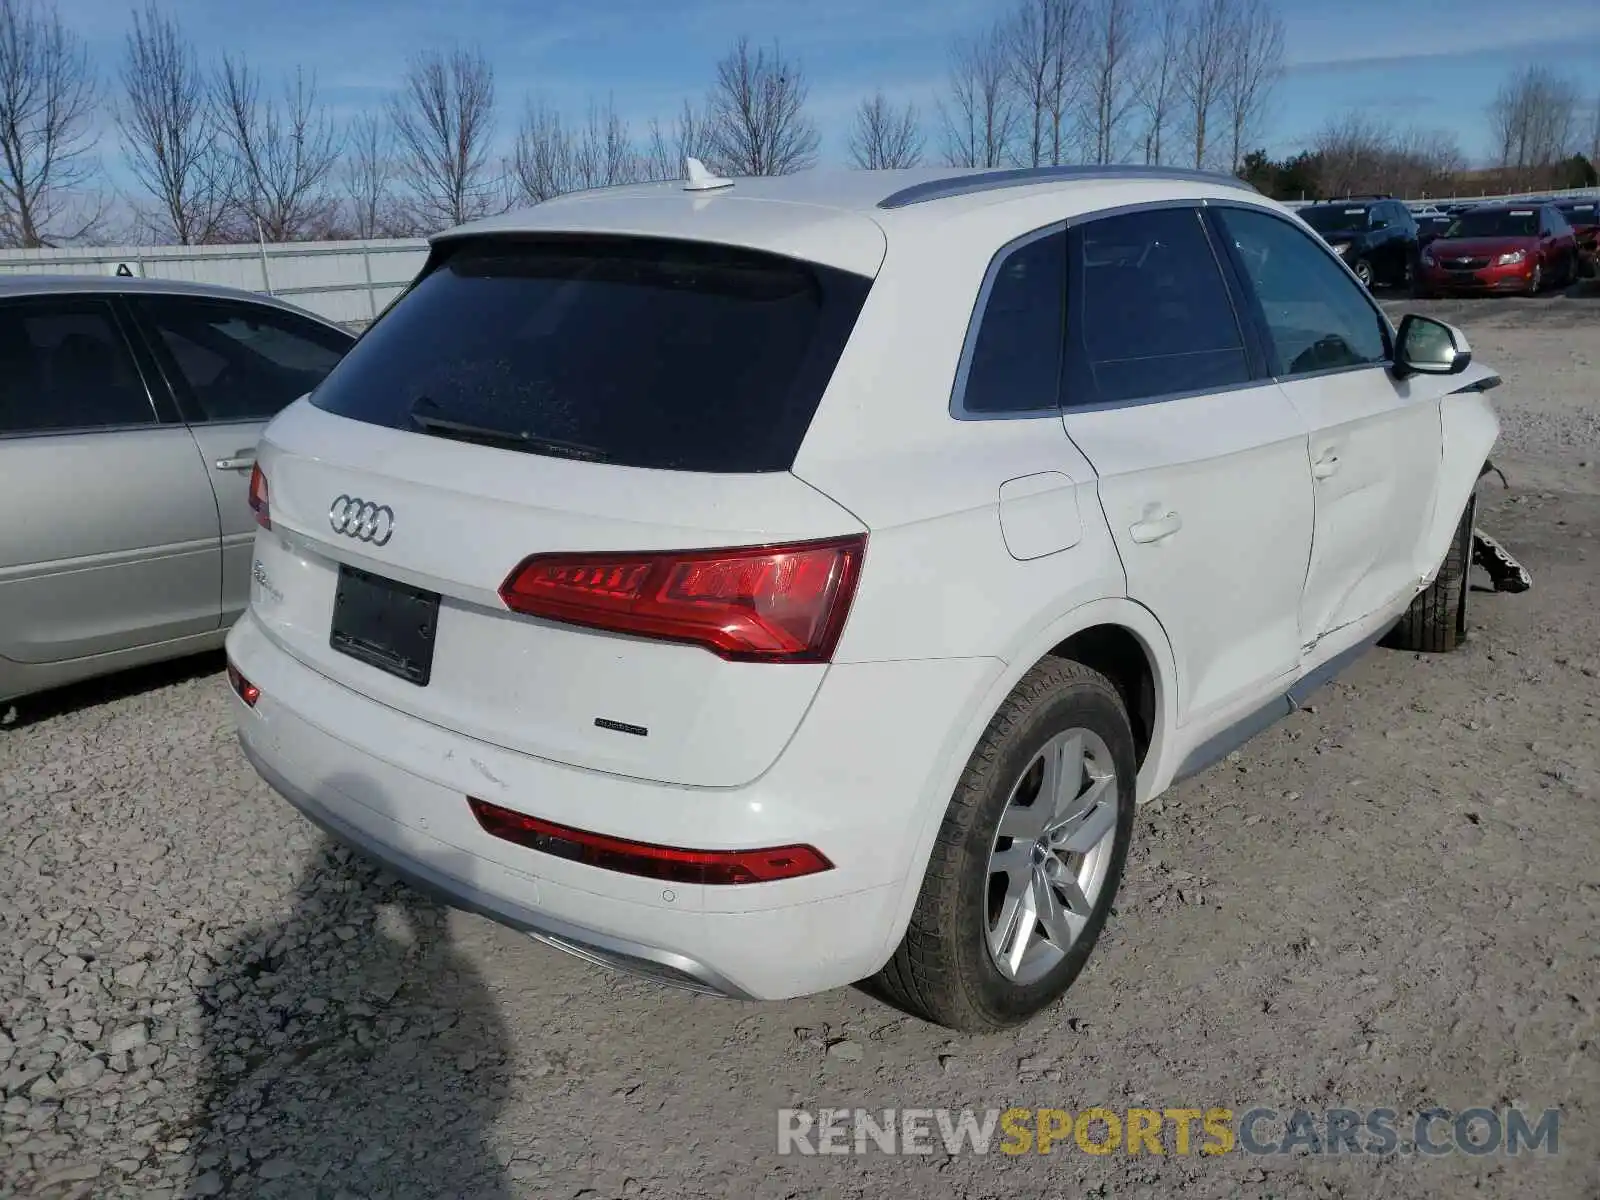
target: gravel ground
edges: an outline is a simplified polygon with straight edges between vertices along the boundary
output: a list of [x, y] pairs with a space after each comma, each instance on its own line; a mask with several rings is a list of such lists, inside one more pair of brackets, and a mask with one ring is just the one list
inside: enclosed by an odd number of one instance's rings
[[[1600, 302], [1560, 298], [1427, 305], [1467, 328], [1481, 357], [1500, 366], [1510, 491], [1486, 487], [1484, 523], [1526, 561], [1536, 585], [1526, 596], [1475, 594], [1474, 637], [1460, 653], [1440, 658], [1376, 651], [1294, 717], [1144, 810], [1119, 908], [1088, 970], [1058, 1011], [1018, 1033], [966, 1040], [904, 1017], [855, 989], [765, 1006], [710, 1000], [608, 975], [476, 918], [443, 910], [332, 846], [258, 782], [237, 750], [219, 659], [201, 659], [21, 703], [0, 741], [0, 1196], [673, 1197], [1059, 1196], [1244, 1197], [1598, 1197], [1600, 852], [1595, 532], [1600, 526], [1595, 354]], [[1512, 1103], [1561, 1110], [1560, 1154], [1533, 1158], [1084, 1156], [778, 1157], [775, 1110], [782, 1106], [1327, 1107], [1455, 1108]]]

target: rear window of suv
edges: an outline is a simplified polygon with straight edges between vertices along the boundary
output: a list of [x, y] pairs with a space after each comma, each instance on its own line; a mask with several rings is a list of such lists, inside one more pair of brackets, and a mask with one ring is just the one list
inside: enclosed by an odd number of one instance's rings
[[793, 461], [870, 288], [870, 280], [847, 272], [754, 251], [680, 241], [624, 237], [549, 236], [467, 240], [431, 269], [362, 337], [311, 397], [316, 408], [368, 423], [523, 451], [630, 466], [709, 472], [787, 471]]

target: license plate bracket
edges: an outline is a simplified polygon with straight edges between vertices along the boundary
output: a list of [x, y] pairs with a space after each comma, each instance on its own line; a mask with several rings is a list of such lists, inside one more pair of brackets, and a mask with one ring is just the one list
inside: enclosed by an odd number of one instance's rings
[[430, 683], [440, 600], [440, 595], [341, 564], [339, 570], [330, 631], [330, 648], [423, 688]]

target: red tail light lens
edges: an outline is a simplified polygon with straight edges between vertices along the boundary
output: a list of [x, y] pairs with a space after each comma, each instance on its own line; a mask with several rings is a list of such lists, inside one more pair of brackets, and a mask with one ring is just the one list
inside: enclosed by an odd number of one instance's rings
[[269, 496], [267, 479], [259, 464], [253, 466], [249, 484], [249, 504], [254, 513], [257, 523], [264, 529], [271, 530]]
[[254, 707], [260, 698], [260, 689], [246, 679], [238, 669], [230, 662], [227, 666], [227, 673], [230, 685], [243, 702], [249, 707]]
[[689, 884], [724, 885], [770, 882], [829, 871], [834, 865], [812, 846], [796, 845], [754, 850], [689, 850], [633, 841], [583, 831], [535, 818], [471, 797], [468, 802], [481, 827], [490, 835], [584, 865], [670, 882]]
[[829, 661], [842, 631], [859, 575], [867, 537], [859, 536], [789, 545], [648, 554], [553, 554], [532, 556], [517, 567], [499, 591], [509, 609], [531, 616], [643, 636], [698, 644], [732, 661], [822, 662]]

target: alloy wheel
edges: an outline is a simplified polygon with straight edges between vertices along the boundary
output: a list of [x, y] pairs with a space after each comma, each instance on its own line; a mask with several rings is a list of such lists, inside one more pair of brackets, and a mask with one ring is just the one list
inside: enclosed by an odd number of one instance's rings
[[1036, 982], [1061, 962], [1089, 921], [1107, 879], [1118, 816], [1118, 781], [1111, 753], [1103, 739], [1090, 730], [1076, 727], [1053, 736], [1036, 754], [1014, 784], [999, 823], [989, 861], [987, 884], [987, 943], [992, 960], [1003, 976], [1020, 986]]

